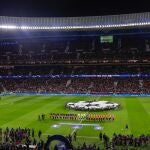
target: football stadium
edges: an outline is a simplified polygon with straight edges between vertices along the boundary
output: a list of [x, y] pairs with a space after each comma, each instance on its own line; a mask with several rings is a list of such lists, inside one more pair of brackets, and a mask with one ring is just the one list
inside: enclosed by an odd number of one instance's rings
[[16, 17], [0, 16], [0, 149], [5, 150], [24, 150], [28, 149], [41, 150], [131, 150], [146, 150], [150, 149], [150, 12], [138, 13], [114, 15], [77, 17]]

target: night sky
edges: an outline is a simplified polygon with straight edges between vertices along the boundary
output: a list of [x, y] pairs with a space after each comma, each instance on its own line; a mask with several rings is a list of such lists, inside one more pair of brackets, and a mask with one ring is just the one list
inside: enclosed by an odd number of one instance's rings
[[119, 2], [112, 0], [97, 0], [99, 1], [93, 0], [65, 0], [21, 0], [17, 1], [13, 0], [6, 0], [4, 1], [0, 1], [0, 15], [3, 16], [14, 16], [41, 17], [60, 17], [67, 16], [65, 17], [72, 16], [94, 16], [103, 15], [120, 14], [129, 13], [146, 12], [150, 12], [150, 8], [148, 3], [141, 3], [137, 0], [136, 2], [132, 3], [132, 0], [128, 1], [124, 0], [120, 0]]

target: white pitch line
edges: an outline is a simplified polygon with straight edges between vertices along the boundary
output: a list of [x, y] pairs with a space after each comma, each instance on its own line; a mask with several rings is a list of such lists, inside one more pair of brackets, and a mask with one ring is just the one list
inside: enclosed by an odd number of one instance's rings
[[[72, 137], [73, 133], [78, 129], [76, 127], [72, 132], [71, 135]], [[81, 124], [84, 119], [80, 119], [82, 120], [78, 123]], [[86, 114], [87, 116], [89, 112], [87, 112]], [[98, 99], [97, 97], [96, 99]]]
[[[78, 129], [76, 128], [72, 131], [71, 136], [72, 136], [75, 131]], [[80, 124], [82, 123], [83, 119], [81, 119]]]
[[88, 138], [99, 139], [98, 137], [86, 136], [76, 136], [79, 138]]
[[[91, 139], [89, 138], [94, 139], [100, 139], [98, 137], [88, 136], [76, 136], [79, 138], [88, 138]], [[48, 133], [43, 133], [45, 134], [41, 134], [46, 136], [51, 134]]]
[[[71, 135], [78, 129], [76, 128], [72, 131]], [[84, 119], [83, 119], [78, 123], [81, 124]], [[89, 112], [87, 112], [86, 114], [87, 116]], [[96, 99], [98, 99], [97, 97]]]
[[58, 123], [61, 125], [77, 125], [90, 126], [99, 126], [99, 124], [87, 124], [75, 123]]
[[[78, 129], [76, 127], [72, 132], [71, 135], [72, 137], [73, 133]], [[82, 120], [78, 123], [81, 124], [84, 119], [80, 119]], [[86, 116], [88, 113], [87, 111]]]

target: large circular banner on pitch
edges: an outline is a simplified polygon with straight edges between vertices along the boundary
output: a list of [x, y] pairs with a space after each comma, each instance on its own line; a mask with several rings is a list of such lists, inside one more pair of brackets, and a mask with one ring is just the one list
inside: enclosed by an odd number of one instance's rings
[[66, 108], [77, 110], [108, 110], [115, 109], [119, 107], [119, 104], [117, 103], [112, 102], [108, 101], [80, 101], [76, 102], [69, 102], [66, 104]]

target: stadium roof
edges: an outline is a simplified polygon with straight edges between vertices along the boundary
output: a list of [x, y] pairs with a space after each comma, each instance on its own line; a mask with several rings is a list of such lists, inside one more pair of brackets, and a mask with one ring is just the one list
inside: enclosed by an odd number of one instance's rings
[[141, 13], [127, 14], [119, 15], [99, 16], [79, 17], [52, 17], [48, 18], [42, 17], [16, 17], [0, 16], [0, 30], [25, 30], [29, 30], [38, 31], [36, 30], [45, 31], [65, 31], [84, 30], [82, 31], [91, 30], [103, 30], [120, 29], [138, 28], [149, 27], [150, 25], [150, 12], [144, 12], [146, 13]]

